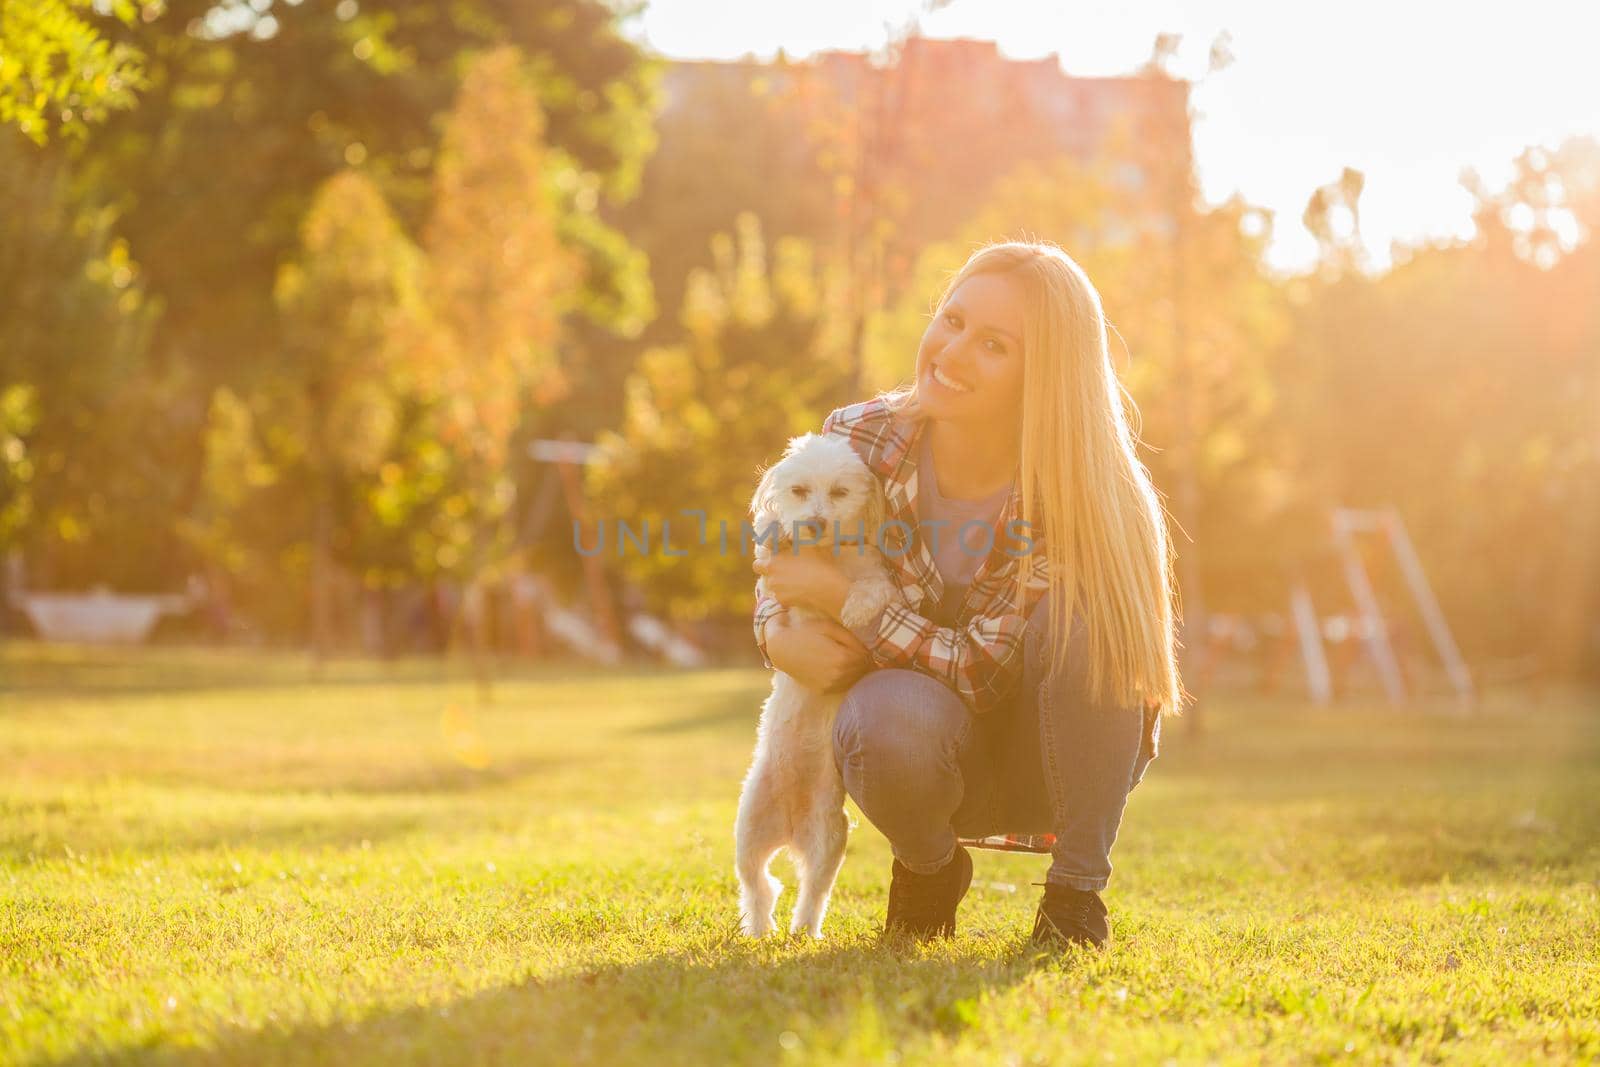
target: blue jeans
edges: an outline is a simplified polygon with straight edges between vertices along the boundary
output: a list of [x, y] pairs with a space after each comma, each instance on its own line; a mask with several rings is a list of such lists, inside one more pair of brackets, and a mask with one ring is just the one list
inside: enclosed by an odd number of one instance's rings
[[1023, 677], [1011, 703], [974, 716], [948, 686], [926, 675], [901, 668], [871, 671], [852, 686], [841, 704], [834, 731], [834, 757], [848, 792], [869, 820], [889, 839], [895, 857], [912, 871], [931, 874], [953, 857], [957, 838], [1006, 833], [1055, 833], [1056, 839], [1046, 881], [1084, 890], [1104, 890], [1111, 874], [1110, 854], [1129, 794], [1159, 750], [1160, 717], [1156, 712], [1096, 704], [1086, 694], [1086, 643], [1081, 620], [1075, 617], [1065, 661], [1050, 679], [1047, 599], [1031, 615], [1025, 639]]

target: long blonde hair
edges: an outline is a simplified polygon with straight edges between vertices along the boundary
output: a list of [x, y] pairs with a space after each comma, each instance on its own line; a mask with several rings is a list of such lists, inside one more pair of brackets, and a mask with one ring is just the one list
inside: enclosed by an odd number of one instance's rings
[[[1122, 706], [1155, 705], [1176, 713], [1185, 700], [1176, 664], [1176, 607], [1171, 544], [1161, 503], [1146, 466], [1138, 459], [1130, 419], [1137, 410], [1116, 375], [1110, 356], [1106, 322], [1099, 294], [1081, 267], [1061, 248], [1048, 242], [996, 242], [976, 250], [947, 284], [935, 307], [941, 307], [964, 281], [975, 274], [1003, 274], [1018, 282], [1024, 295], [1024, 363], [1019, 476], [1022, 513], [1034, 532], [1035, 553], [1042, 542], [1042, 561], [1032, 553], [1018, 562], [1018, 604], [1030, 574], [1042, 562], [1047, 567], [1054, 666], [1065, 661], [1073, 613], [1081, 616], [1087, 644], [1087, 682], [1093, 699]], [[893, 399], [897, 410], [916, 412], [915, 383]]]

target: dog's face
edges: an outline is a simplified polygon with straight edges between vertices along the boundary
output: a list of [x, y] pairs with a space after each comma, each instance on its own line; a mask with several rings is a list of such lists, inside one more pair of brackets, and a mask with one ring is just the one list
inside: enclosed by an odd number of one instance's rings
[[836, 526], [841, 537], [858, 537], [863, 531], [871, 544], [884, 518], [883, 496], [875, 478], [849, 445], [841, 439], [807, 433], [790, 441], [783, 458], [762, 476], [750, 508], [758, 531], [777, 521], [786, 540], [792, 537], [798, 525], [809, 539], [832, 539]]

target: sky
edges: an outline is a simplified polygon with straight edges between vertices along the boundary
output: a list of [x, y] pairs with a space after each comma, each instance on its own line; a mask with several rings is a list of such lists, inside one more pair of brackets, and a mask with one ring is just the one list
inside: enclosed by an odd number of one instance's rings
[[[1148, 60], [1157, 33], [1182, 34], [1173, 72], [1199, 82], [1193, 92], [1195, 148], [1203, 196], [1215, 204], [1235, 193], [1276, 213], [1269, 261], [1288, 271], [1311, 263], [1316, 245], [1299, 220], [1310, 193], [1350, 166], [1365, 173], [1362, 228], [1375, 268], [1390, 262], [1391, 243], [1471, 236], [1471, 199], [1459, 181], [1470, 166], [1494, 189], [1504, 184], [1516, 155], [1529, 144], [1553, 145], [1575, 134], [1600, 135], [1600, 0], [1521, 0], [1517, 5], [1459, 0], [1342, 0], [1337, 4], [1260, 0], [954, 0], [752, 0], [652, 0], [626, 31], [654, 51], [672, 58], [772, 57], [780, 47], [793, 59], [821, 50], [878, 48], [915, 18], [925, 36], [991, 39], [1010, 58], [1031, 59], [1057, 53], [1067, 74], [1099, 76], [1129, 73]], [[1224, 30], [1231, 36], [1232, 65], [1206, 76], [1211, 43]]]

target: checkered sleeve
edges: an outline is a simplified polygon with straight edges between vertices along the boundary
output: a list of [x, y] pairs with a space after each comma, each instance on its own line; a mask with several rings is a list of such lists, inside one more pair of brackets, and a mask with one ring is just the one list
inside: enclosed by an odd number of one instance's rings
[[882, 614], [876, 638], [868, 647], [876, 666], [916, 670], [940, 681], [954, 691], [974, 713], [984, 713], [1005, 701], [1020, 680], [1023, 660], [1022, 651], [1026, 620], [1020, 613], [972, 617], [961, 627], [943, 627], [901, 604], [891, 604]]
[[770, 669], [774, 666], [767, 654], [765, 629], [768, 621], [784, 608], [774, 597], [763, 593], [758, 582], [756, 589], [756, 601], [753, 619], [754, 636], [765, 666]]

